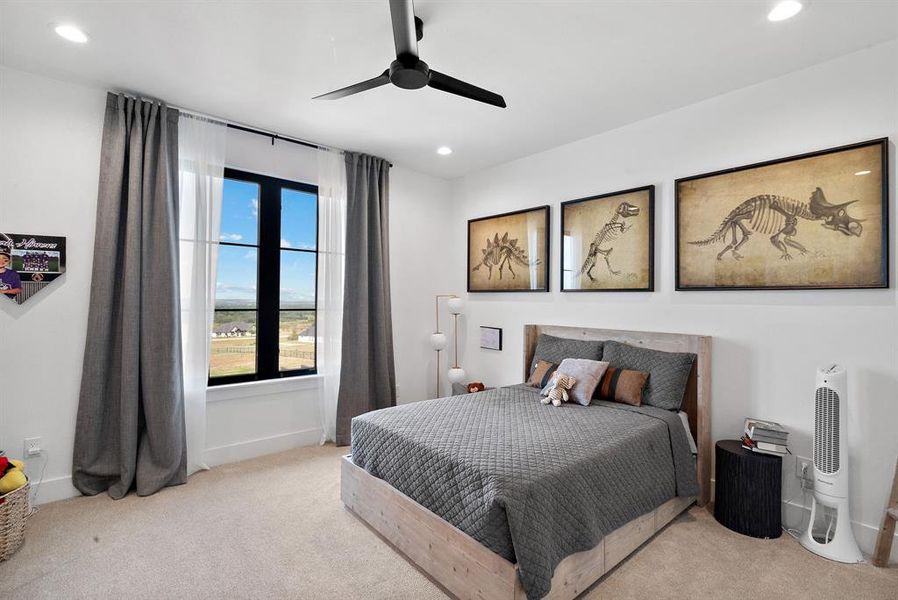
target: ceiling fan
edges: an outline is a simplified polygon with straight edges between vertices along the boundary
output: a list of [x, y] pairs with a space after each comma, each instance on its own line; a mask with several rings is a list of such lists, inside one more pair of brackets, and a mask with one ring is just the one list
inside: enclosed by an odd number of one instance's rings
[[445, 92], [457, 95], [502, 108], [507, 107], [504, 98], [500, 95], [462, 81], [432, 69], [419, 58], [417, 43], [423, 36], [423, 21], [414, 15], [413, 0], [389, 0], [395, 49], [397, 57], [383, 73], [374, 78], [315, 97], [314, 99], [338, 99], [385, 85], [389, 83], [405, 89], [417, 89], [427, 86]]

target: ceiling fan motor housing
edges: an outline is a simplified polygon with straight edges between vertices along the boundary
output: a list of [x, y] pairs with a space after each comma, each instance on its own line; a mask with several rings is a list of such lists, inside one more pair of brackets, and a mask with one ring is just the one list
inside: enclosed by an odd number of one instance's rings
[[428, 84], [430, 71], [428, 66], [424, 61], [411, 56], [404, 56], [391, 63], [389, 70], [389, 78], [392, 84], [404, 89], [417, 89], [425, 87]]

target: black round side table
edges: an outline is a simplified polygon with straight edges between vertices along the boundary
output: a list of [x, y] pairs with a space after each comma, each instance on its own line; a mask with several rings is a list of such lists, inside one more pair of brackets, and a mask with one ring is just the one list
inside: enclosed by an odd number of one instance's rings
[[781, 479], [782, 457], [753, 452], [742, 447], [740, 440], [723, 440], [716, 443], [715, 451], [716, 465], [714, 515], [717, 521], [733, 531], [756, 538], [779, 538], [782, 532], [781, 507]]

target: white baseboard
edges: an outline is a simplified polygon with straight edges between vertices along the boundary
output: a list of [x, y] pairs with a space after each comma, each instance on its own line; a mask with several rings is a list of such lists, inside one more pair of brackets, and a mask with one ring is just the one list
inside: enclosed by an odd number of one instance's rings
[[320, 428], [314, 428], [294, 432], [239, 442], [207, 449], [204, 453], [204, 462], [211, 467], [244, 460], [304, 446], [315, 445], [319, 443], [322, 432]]
[[[257, 439], [244, 441], [208, 449], [204, 453], [204, 461], [211, 467], [283, 451], [298, 447], [319, 444], [321, 433], [321, 428], [315, 428]], [[36, 487], [36, 497], [32, 495], [38, 505], [79, 496], [82, 494], [72, 485], [72, 475], [65, 475], [46, 479]]]
[[[872, 525], [854, 520], [852, 520], [852, 527], [857, 543], [866, 559], [870, 560], [874, 550], [879, 532], [879, 525]], [[810, 507], [794, 501], [783, 500], [783, 520], [784, 524], [802, 531], [807, 528], [807, 523], [810, 517]], [[890, 563], [898, 562], [898, 533], [896, 533], [890, 556]]]
[[70, 498], [82, 495], [73, 485], [71, 475], [64, 476], [50, 478], [45, 480], [35, 487], [33, 485], [32, 496], [32, 501], [39, 505]]

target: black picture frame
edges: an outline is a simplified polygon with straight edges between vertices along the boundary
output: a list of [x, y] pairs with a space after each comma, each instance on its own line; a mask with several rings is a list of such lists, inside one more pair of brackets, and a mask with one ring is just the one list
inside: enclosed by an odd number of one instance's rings
[[[467, 256], [467, 273], [466, 277], [468, 293], [541, 293], [550, 291], [551, 267], [550, 258], [551, 238], [550, 205], [543, 205], [530, 208], [470, 219], [467, 223], [466, 250]], [[544, 285], [538, 288], [504, 289], [476, 289], [472, 287], [471, 229], [474, 224], [493, 219], [505, 218], [538, 211], [542, 211], [544, 216], [545, 244], [540, 256], [531, 258], [539, 258], [545, 266]]]
[[[583, 292], [587, 293], [620, 292], [655, 292], [655, 185], [651, 184], [572, 200], [561, 203], [560, 210], [560, 225], [559, 236], [560, 244], [559, 283], [561, 291], [569, 293]], [[565, 251], [564, 246], [565, 224], [565, 208], [582, 203], [605, 200], [615, 197], [640, 192], [648, 192], [648, 234], [647, 239], [648, 251], [648, 284], [644, 287], [589, 288], [581, 288], [573, 289], [565, 287], [564, 278]]]
[[[503, 347], [503, 332], [502, 328], [486, 326], [480, 326], [481, 334], [481, 343], [480, 348], [483, 349], [498, 351], [502, 351]], [[495, 347], [488, 346], [484, 346], [482, 342], [482, 336], [483, 330], [489, 330], [498, 332], [498, 345]]]
[[[837, 290], [886, 289], [890, 287], [889, 258], [890, 237], [889, 222], [889, 137], [882, 137], [869, 140], [750, 164], [676, 179], [674, 184], [675, 192], [675, 291], [741, 291], [796, 290]], [[683, 184], [698, 180], [827, 155], [850, 151], [873, 146], [880, 147], [880, 192], [881, 216], [880, 275], [878, 283], [869, 285], [845, 285], [837, 283], [830, 285], [821, 284], [811, 285], [723, 285], [707, 286], [685, 285], [682, 280], [681, 265], [681, 188]]]

